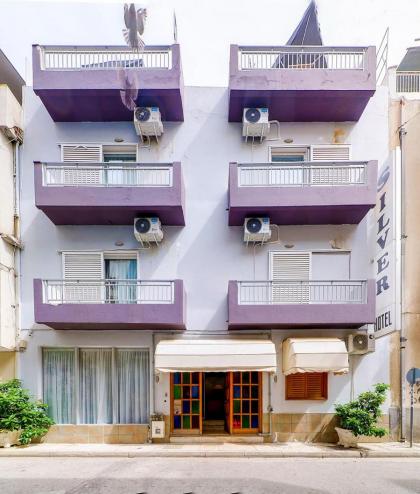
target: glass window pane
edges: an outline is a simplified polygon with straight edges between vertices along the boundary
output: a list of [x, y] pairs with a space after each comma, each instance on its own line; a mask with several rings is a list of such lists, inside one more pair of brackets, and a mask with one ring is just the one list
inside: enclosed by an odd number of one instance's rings
[[199, 374], [198, 372], [194, 372], [193, 374], [192, 372], [192, 383], [195, 384], [199, 384]]
[[250, 388], [247, 384], [246, 386], [242, 386], [242, 398], [249, 398], [250, 396]]
[[199, 400], [196, 400], [192, 401], [192, 413], [195, 414], [199, 414]]
[[236, 398], [240, 398], [241, 396], [241, 386], [233, 386], [233, 397]]
[[189, 372], [185, 372], [182, 374], [183, 384], [189, 384], [190, 382], [190, 374]]
[[66, 424], [75, 422], [74, 411], [74, 375], [75, 353], [73, 349], [43, 349], [43, 388], [44, 392], [43, 399], [48, 406], [48, 415], [58, 424]]
[[234, 413], [239, 413], [241, 412], [240, 407], [240, 405], [241, 401], [239, 400], [233, 400], [233, 409]]
[[197, 415], [193, 416], [192, 417], [192, 428], [195, 429], [199, 429], [199, 416]]
[[190, 417], [189, 415], [185, 415], [182, 417], [183, 421], [183, 429], [190, 429]]
[[175, 415], [174, 418], [174, 428], [177, 429], [181, 429], [181, 416], [179, 415]]
[[149, 417], [149, 351], [146, 349], [142, 350], [132, 349], [118, 349], [116, 352], [116, 364], [118, 387], [118, 423], [124, 424], [144, 424], [148, 423]]
[[174, 392], [173, 390], [174, 395], [174, 399], [177, 400], [177, 399], [181, 399], [181, 386], [177, 385], [174, 386]]
[[251, 380], [252, 384], [257, 384], [259, 383], [259, 379], [258, 372], [252, 372], [251, 375]]
[[251, 427], [254, 428], [258, 428], [259, 426], [259, 424], [258, 415], [252, 415], [251, 420]]
[[257, 409], [259, 408], [258, 405], [258, 400], [252, 400], [251, 405], [251, 412], [254, 413], [258, 413], [259, 410]]
[[248, 415], [243, 415], [242, 418], [242, 428], [244, 429], [246, 429], [250, 428], [250, 424], [249, 417]]
[[189, 399], [190, 397], [190, 386], [183, 386], [182, 389], [182, 398], [185, 399]]
[[233, 382], [236, 384], [240, 384], [241, 380], [240, 372], [234, 372], [233, 375]]
[[112, 423], [113, 419], [112, 412], [112, 349], [81, 349], [79, 353], [79, 378], [80, 422], [87, 424], [93, 424]]
[[182, 413], [185, 414], [189, 414], [190, 412], [190, 401], [184, 400], [183, 399], [182, 406]]
[[252, 386], [251, 391], [251, 397], [256, 399], [259, 398], [259, 394], [258, 390], [259, 392], [258, 386]]
[[241, 424], [240, 415], [234, 415], [233, 418], [233, 428], [235, 429], [239, 429], [241, 428]]
[[243, 372], [242, 375], [242, 384], [248, 384], [250, 381], [250, 373], [248, 372]]
[[243, 400], [242, 403], [242, 413], [249, 413], [250, 411], [250, 404], [249, 400]]
[[178, 373], [174, 373], [173, 378], [173, 383], [176, 384], [181, 384], [181, 373], [177, 372]]
[[192, 398], [199, 398], [199, 386], [192, 386], [191, 392], [192, 394]]

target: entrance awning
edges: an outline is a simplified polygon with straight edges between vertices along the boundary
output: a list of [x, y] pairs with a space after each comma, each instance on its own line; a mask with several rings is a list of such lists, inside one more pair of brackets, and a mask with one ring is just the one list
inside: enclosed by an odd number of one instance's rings
[[297, 373], [314, 372], [331, 372], [339, 374], [347, 373], [349, 369], [348, 356], [346, 346], [344, 341], [338, 338], [288, 338], [283, 343], [283, 373], [286, 375]]
[[276, 360], [276, 351], [274, 343], [268, 340], [246, 340], [242, 339], [206, 340], [199, 339], [193, 340], [180, 339], [176, 340], [164, 340], [159, 342], [156, 347], [155, 358], [155, 369], [161, 372], [190, 371], [258, 371], [275, 372], [277, 367]]

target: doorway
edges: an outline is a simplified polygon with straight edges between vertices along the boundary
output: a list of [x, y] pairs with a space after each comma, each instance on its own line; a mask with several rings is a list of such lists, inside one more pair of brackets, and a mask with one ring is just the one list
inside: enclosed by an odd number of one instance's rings
[[206, 372], [204, 375], [204, 388], [203, 411], [203, 434], [221, 434], [226, 433], [226, 387], [226, 373], [222, 372]]

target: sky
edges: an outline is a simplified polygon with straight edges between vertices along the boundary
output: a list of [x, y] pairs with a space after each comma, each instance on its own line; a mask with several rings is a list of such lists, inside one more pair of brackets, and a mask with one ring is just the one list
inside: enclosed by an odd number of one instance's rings
[[[231, 43], [243, 45], [283, 45], [292, 33], [310, 0], [146, 0], [135, 5], [148, 7], [148, 16], [145, 34], [146, 44], [171, 44], [174, 38], [173, 20], [175, 11], [176, 16], [185, 84], [191, 86], [228, 86], [229, 47]], [[31, 84], [31, 44], [110, 45], [123, 44], [123, 2], [112, 1], [90, 2], [56, 0], [47, 2], [23, 0], [0, 0], [0, 47], [28, 83]], [[420, 0], [317, 0], [318, 12], [324, 45], [347, 46], [379, 45], [387, 27], [390, 27], [388, 66], [398, 64], [408, 46], [413, 46], [415, 38], [420, 38]]]

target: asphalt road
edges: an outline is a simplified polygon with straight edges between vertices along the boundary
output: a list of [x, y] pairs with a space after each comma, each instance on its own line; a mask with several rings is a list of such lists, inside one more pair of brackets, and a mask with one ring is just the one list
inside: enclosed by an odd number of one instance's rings
[[0, 458], [0, 494], [80, 494], [103, 494], [184, 494], [188, 493], [201, 494], [263, 494], [271, 493], [292, 494], [311, 493], [315, 494], [328, 493], [335, 494], [348, 493], [357, 494], [420, 493], [420, 459], [288, 459], [160, 458]]

